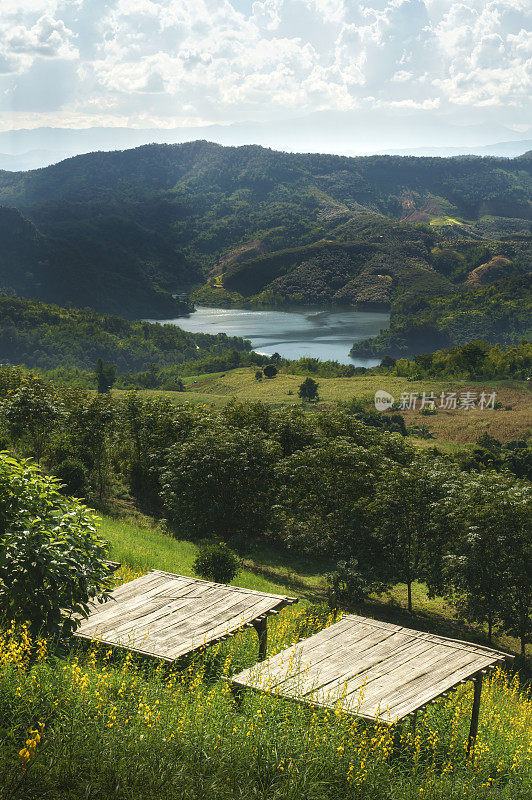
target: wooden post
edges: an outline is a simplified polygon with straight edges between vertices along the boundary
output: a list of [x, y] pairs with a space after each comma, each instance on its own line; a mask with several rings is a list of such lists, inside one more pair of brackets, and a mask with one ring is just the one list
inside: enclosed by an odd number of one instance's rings
[[267, 617], [262, 618], [264, 619], [257, 620], [252, 623], [255, 628], [258, 636], [259, 641], [259, 645], [258, 660], [261, 661], [266, 658], [267, 644]]
[[470, 729], [467, 748], [467, 756], [469, 756], [474, 746], [477, 734], [478, 728], [479, 713], [482, 687], [482, 674], [480, 673], [474, 677], [474, 695]]
[[233, 683], [230, 684], [230, 689], [237, 711], [240, 711], [243, 702], [244, 696], [244, 687]]

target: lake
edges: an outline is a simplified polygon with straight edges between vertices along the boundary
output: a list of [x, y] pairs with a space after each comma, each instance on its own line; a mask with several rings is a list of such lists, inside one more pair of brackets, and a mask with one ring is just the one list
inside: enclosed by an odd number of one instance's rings
[[173, 323], [187, 331], [214, 334], [224, 332], [229, 336], [237, 336], [250, 340], [255, 351], [271, 356], [275, 352], [288, 359], [296, 359], [303, 356], [317, 357], [322, 360], [333, 360], [358, 366], [375, 366], [380, 360], [351, 358], [348, 353], [354, 341], [378, 334], [380, 330], [389, 326], [389, 314], [381, 312], [301, 308], [286, 310], [215, 308], [198, 306], [196, 311], [190, 315], [160, 322]]

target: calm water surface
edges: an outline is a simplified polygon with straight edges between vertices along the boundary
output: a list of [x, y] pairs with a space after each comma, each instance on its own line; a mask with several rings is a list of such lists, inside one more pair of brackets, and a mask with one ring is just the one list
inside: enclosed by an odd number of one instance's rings
[[373, 366], [380, 362], [374, 359], [354, 359], [349, 356], [349, 351], [354, 341], [378, 334], [380, 330], [389, 326], [389, 313], [365, 311], [301, 309], [285, 310], [258, 310], [214, 308], [198, 306], [196, 311], [191, 315], [163, 321], [175, 324], [187, 331], [214, 334], [224, 332], [229, 336], [239, 336], [250, 340], [254, 350], [269, 355], [277, 352], [285, 358], [294, 359], [304, 356], [318, 357], [322, 360], [336, 360], [342, 363], [360, 366]]

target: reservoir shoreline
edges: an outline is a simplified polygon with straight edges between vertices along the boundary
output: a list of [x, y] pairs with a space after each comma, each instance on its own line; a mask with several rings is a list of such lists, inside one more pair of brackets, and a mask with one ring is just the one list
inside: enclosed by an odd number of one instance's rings
[[315, 306], [279, 309], [259, 308], [196, 306], [196, 310], [188, 315], [157, 321], [161, 324], [174, 324], [189, 332], [216, 334], [224, 333], [230, 336], [237, 336], [250, 340], [254, 350], [269, 356], [276, 352], [286, 359], [297, 359], [301, 357], [314, 357], [323, 361], [335, 360], [345, 364], [370, 367], [379, 363], [378, 359], [350, 357], [349, 351], [355, 341], [377, 335], [381, 330], [389, 327], [389, 313], [382, 311], [357, 310]]

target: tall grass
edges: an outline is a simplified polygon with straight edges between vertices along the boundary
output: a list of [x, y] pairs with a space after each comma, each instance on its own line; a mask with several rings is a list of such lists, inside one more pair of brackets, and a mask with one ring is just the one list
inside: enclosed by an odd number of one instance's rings
[[[47, 653], [45, 641], [32, 650], [24, 631], [0, 637], [0, 794], [3, 800], [81, 800], [153, 800], [256, 799], [271, 800], [426, 800], [525, 800], [532, 793], [532, 701], [519, 687], [518, 681], [496, 671], [485, 683], [475, 758], [467, 760], [465, 751], [472, 698], [471, 688], [466, 685], [421, 713], [416, 731], [399, 723], [396, 729], [250, 692], [237, 707], [224, 677], [256, 661], [257, 642], [253, 632], [243, 633], [173, 667], [136, 659], [131, 654], [118, 656], [96, 643], [87, 651], [72, 652], [62, 659]], [[270, 652], [277, 650], [333, 621], [327, 615], [291, 606], [271, 621]]]

